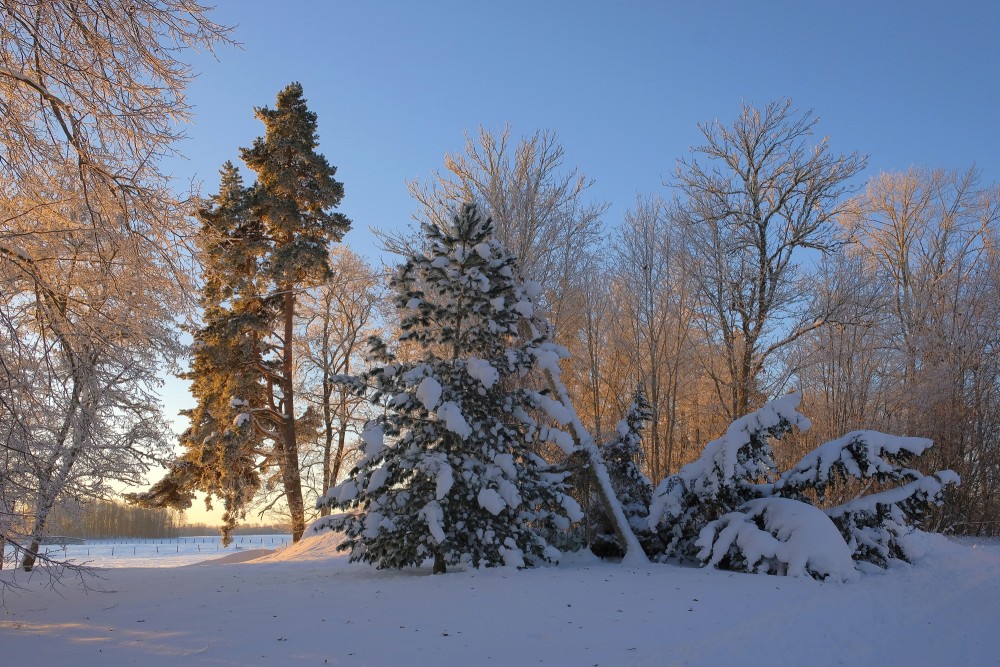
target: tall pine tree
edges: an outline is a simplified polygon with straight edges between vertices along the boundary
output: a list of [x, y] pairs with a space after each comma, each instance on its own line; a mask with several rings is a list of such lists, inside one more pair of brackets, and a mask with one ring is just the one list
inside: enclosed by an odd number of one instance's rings
[[275, 431], [275, 439], [283, 485], [292, 523], [293, 540], [299, 539], [304, 531], [304, 510], [296, 433], [294, 397], [294, 325], [297, 290], [318, 284], [329, 276], [328, 244], [339, 241], [350, 228], [350, 221], [342, 214], [331, 210], [339, 205], [344, 195], [343, 184], [334, 178], [336, 170], [318, 151], [317, 116], [307, 108], [300, 83], [291, 84], [278, 94], [275, 109], [257, 108], [254, 115], [265, 124], [265, 137], [256, 139], [251, 148], [241, 150], [242, 160], [257, 174], [257, 181], [250, 195], [251, 214], [260, 221], [268, 247], [262, 263], [262, 271], [270, 280], [278, 317], [273, 358], [260, 366], [268, 392], [266, 405], [253, 406]]
[[558, 559], [559, 553], [544, 537], [580, 518], [579, 507], [567, 494], [566, 478], [533, 452], [545, 440], [572, 448], [572, 436], [550, 422], [569, 421], [561, 404], [526, 386], [524, 378], [536, 368], [550, 347], [543, 335], [519, 336], [521, 330], [535, 331], [532, 301], [538, 286], [522, 281], [515, 259], [493, 237], [493, 224], [472, 205], [465, 205], [444, 228], [424, 225], [425, 250], [402, 265], [392, 283], [401, 317], [401, 344], [416, 352], [414, 361], [399, 360], [380, 339], [372, 342], [376, 363], [363, 380], [374, 389], [372, 400], [384, 407], [384, 412], [364, 428], [364, 453], [347, 480], [328, 492], [326, 503], [349, 512], [329, 517], [324, 525], [347, 534], [341, 549], [351, 549], [351, 558], [386, 567], [415, 566], [432, 557], [434, 573], [444, 572], [448, 564], [469, 563], [474, 566], [523, 565]]
[[265, 135], [240, 153], [244, 161], [256, 174], [256, 184], [245, 188], [235, 167], [229, 163], [223, 168], [220, 192], [198, 215], [202, 225], [199, 241], [205, 266], [203, 296], [204, 324], [195, 334], [196, 345], [190, 378], [198, 405], [191, 413], [192, 425], [181, 441], [187, 449], [165, 478], [147, 493], [132, 498], [140, 503], [187, 507], [195, 489], [225, 500], [227, 532], [243, 514], [261, 483], [259, 468], [277, 467], [290, 514], [293, 540], [301, 538], [305, 525], [297, 441], [294, 396], [294, 329], [297, 291], [319, 284], [329, 276], [328, 245], [341, 240], [351, 223], [344, 215], [333, 211], [344, 195], [343, 184], [334, 178], [336, 170], [318, 151], [317, 116], [307, 108], [301, 85], [295, 82], [279, 93], [275, 109], [259, 108], [254, 113], [265, 124]]

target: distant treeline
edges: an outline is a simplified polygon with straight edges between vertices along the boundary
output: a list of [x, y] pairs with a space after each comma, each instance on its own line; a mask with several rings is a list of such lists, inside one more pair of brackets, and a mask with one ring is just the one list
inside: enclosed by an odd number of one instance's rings
[[[63, 503], [54, 509], [50, 519], [50, 534], [54, 536], [78, 538], [103, 539], [122, 537], [147, 538], [173, 538], [216, 534], [219, 530], [219, 526], [202, 523], [184, 524], [184, 514], [173, 509], [145, 508], [108, 501], [96, 501]], [[284, 534], [289, 532], [289, 525], [272, 524], [242, 526], [234, 533], [241, 535]]]
[[55, 536], [82, 538], [139, 537], [148, 538], [166, 538], [177, 537], [183, 514], [173, 509], [150, 509], [126, 505], [110, 501], [97, 500], [84, 502], [70, 502], [61, 504], [54, 508], [49, 520], [49, 534]]
[[[291, 530], [290, 525], [286, 524], [271, 524], [267, 525], [249, 524], [247, 525], [241, 525], [232, 531], [232, 535], [263, 535], [290, 534]], [[217, 535], [220, 529], [219, 525], [211, 525], [203, 523], [197, 523], [193, 524], [187, 524], [179, 527], [176, 537], [184, 537], [208, 535]]]

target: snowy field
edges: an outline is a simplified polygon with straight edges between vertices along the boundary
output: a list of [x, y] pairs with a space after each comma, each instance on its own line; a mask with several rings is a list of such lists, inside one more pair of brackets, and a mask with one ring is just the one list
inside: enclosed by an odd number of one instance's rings
[[273, 552], [252, 544], [199, 566], [104, 569], [88, 580], [89, 592], [74, 586], [51, 589], [43, 573], [3, 572], [0, 577], [25, 589], [7, 593], [0, 615], [0, 644], [5, 663], [106, 667], [110, 665], [526, 665], [999, 665], [1000, 653], [1000, 545], [996, 541], [955, 543], [934, 534], [920, 537], [926, 552], [913, 566], [899, 565], [884, 573], [866, 573], [855, 583], [846, 584], [661, 565], [628, 567], [577, 554], [557, 567], [520, 571], [504, 568], [429, 576], [429, 570], [379, 571], [335, 553], [337, 535], [325, 534]]
[[[292, 539], [289, 534], [263, 535], [242, 535], [233, 537], [233, 542], [227, 547], [222, 547], [220, 535], [216, 534], [208, 536], [198, 536], [167, 539], [149, 539], [121, 538], [109, 540], [88, 540], [82, 544], [46, 545], [41, 548], [41, 553], [46, 553], [57, 559], [100, 568], [160, 568], [187, 565], [251, 549], [273, 549], [288, 545]], [[12, 551], [8, 548], [8, 555], [5, 567], [9, 567]]]

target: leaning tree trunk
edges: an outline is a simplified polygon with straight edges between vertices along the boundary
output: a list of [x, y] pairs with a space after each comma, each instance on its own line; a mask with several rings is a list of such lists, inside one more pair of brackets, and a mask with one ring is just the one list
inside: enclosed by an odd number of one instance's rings
[[577, 415], [563, 384], [550, 368], [545, 368], [544, 373], [552, 392], [569, 412], [572, 417], [573, 435], [577, 449], [586, 452], [590, 464], [589, 469], [592, 480], [596, 486], [605, 513], [612, 520], [612, 525], [619, 540], [626, 552], [623, 561], [638, 564], [649, 561], [625, 516], [620, 503], [612, 487], [603, 457]]

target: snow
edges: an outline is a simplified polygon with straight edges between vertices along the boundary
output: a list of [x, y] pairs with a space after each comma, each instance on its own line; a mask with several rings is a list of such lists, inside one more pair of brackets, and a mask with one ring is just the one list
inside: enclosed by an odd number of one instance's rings
[[550, 418], [560, 425], [565, 425], [570, 423], [573, 418], [573, 414], [567, 406], [561, 402], [554, 400], [550, 397], [545, 395], [538, 395], [537, 398], [541, 407]]
[[381, 451], [384, 446], [384, 432], [381, 425], [375, 421], [368, 421], [365, 425], [361, 434], [361, 438], [365, 446], [365, 461], [372, 461]]
[[239, 428], [246, 424], [246, 423], [250, 421], [251, 417], [250, 413], [243, 412], [236, 415], [233, 422], [234, 427]]
[[560, 498], [560, 502], [570, 521], [575, 522], [581, 521], [585, 516], [582, 509], [575, 499], [568, 495], [564, 495]]
[[698, 459], [683, 466], [676, 474], [661, 481], [654, 492], [648, 518], [650, 529], [654, 528], [665, 514], [678, 515], [681, 511], [680, 502], [684, 488], [694, 489], [703, 496], [710, 497], [718, 494], [722, 487], [731, 484], [734, 479], [764, 477], [772, 471], [760, 468], [758, 461], [741, 461], [740, 449], [745, 446], [751, 433], [762, 433], [777, 426], [783, 421], [804, 431], [811, 427], [811, 422], [796, 410], [802, 398], [801, 393], [792, 393], [769, 402], [756, 411], [732, 422], [723, 435], [706, 446]]
[[445, 541], [446, 537], [443, 527], [443, 521], [444, 519], [443, 510], [437, 501], [431, 501], [418, 512], [418, 518], [422, 519], [427, 523], [429, 531], [436, 542], [440, 544]]
[[440, 462], [436, 476], [436, 485], [435, 498], [439, 500], [443, 499], [451, 489], [454, 483], [454, 478], [453, 471], [449, 464], [446, 462]]
[[521, 315], [526, 318], [531, 318], [534, 311], [532, 303], [527, 300], [521, 300], [512, 305], [512, 309]]
[[436, 412], [436, 416], [444, 422], [447, 429], [457, 434], [462, 438], [468, 438], [473, 431], [465, 419], [458, 405], [450, 400], [442, 404]]
[[478, 494], [477, 499], [479, 505], [495, 516], [504, 510], [508, 505], [496, 490], [489, 488], [482, 488]]
[[[796, 500], [775, 497], [752, 500], [741, 506], [740, 511], [732, 512], [709, 524], [702, 530], [697, 545], [702, 549], [698, 556], [709, 565], [716, 565], [736, 546], [744, 555], [751, 571], [770, 572], [796, 577], [808, 577], [813, 573], [837, 581], [851, 581], [857, 576], [851, 550], [829, 517], [816, 507]], [[764, 531], [755, 524], [754, 518], [763, 518]]]
[[[204, 535], [179, 538], [121, 538], [88, 540], [84, 543], [63, 545], [55, 544], [41, 546], [41, 553], [60, 560], [65, 560], [95, 568], [164, 568], [179, 567], [208, 562], [238, 562], [258, 557], [291, 542], [291, 536], [287, 534], [261, 535], [235, 535], [230, 546], [222, 546], [220, 537], [217, 533], [213, 535]], [[8, 546], [5, 567], [9, 566], [12, 551]]]
[[387, 465], [382, 465], [374, 470], [371, 475], [366, 489], [367, 493], [374, 493], [383, 487], [388, 479], [391, 471]]
[[433, 411], [439, 403], [442, 392], [442, 386], [434, 377], [426, 377], [420, 383], [415, 393], [416, 398], [420, 401], [426, 410]]
[[501, 547], [498, 549], [505, 566], [516, 568], [521, 568], [525, 566], [524, 553], [512, 543], [507, 547]]
[[298, 544], [250, 562], [209, 562], [199, 567], [110, 569], [88, 580], [89, 593], [71, 584], [50, 589], [45, 575], [0, 570], [0, 578], [26, 587], [21, 593], [8, 591], [0, 615], [0, 647], [12, 662], [83, 667], [135, 664], [151, 667], [218, 665], [531, 665], [688, 665], [694, 667], [732, 664], [889, 665], [995, 665], [1000, 654], [1000, 541], [955, 544], [937, 535], [917, 534], [924, 553], [913, 566], [897, 565], [880, 574], [862, 574], [849, 584], [820, 582], [807, 578], [778, 578], [668, 565], [625, 567], [580, 554], [561, 555], [559, 566], [523, 570], [450, 568], [447, 575], [430, 577], [430, 568], [396, 571], [349, 563], [346, 555], [335, 550], [342, 536], [327, 531], [311, 535]]
[[529, 280], [523, 282], [523, 289], [525, 293], [530, 299], [534, 299], [540, 296], [542, 292], [542, 285], [538, 282]]
[[356, 482], [354, 478], [347, 478], [329, 490], [326, 495], [326, 499], [334, 501], [340, 504], [344, 504], [354, 499], [358, 495], [358, 490]]
[[559, 429], [552, 428], [547, 431], [548, 438], [547, 439], [555, 444], [567, 454], [571, 454], [576, 450], [576, 446], [572, 436], [568, 433]]
[[517, 469], [512, 455], [508, 453], [499, 453], [494, 456], [493, 461], [503, 472], [509, 479], [513, 480], [517, 478]]
[[481, 258], [485, 260], [489, 260], [492, 252], [490, 243], [485, 242], [481, 242], [483, 243], [476, 244], [473, 249]]
[[[783, 474], [775, 487], [780, 489], [785, 486], [829, 481], [832, 468], [836, 465], [843, 466], [847, 473], [857, 478], [866, 478], [879, 473], [883, 474], [892, 473], [896, 468], [882, 455], [896, 455], [905, 450], [916, 456], [923, 454], [933, 444], [931, 440], [924, 438], [897, 436], [869, 430], [861, 430], [852, 432], [820, 446], [808, 454], [795, 466]], [[856, 461], [849, 447], [860, 448], [864, 456], [864, 460]]]
[[515, 509], [521, 505], [522, 500], [517, 485], [505, 479], [501, 479], [497, 481], [497, 491], [507, 506]]
[[488, 361], [473, 357], [469, 357], [466, 364], [466, 370], [469, 375], [480, 382], [487, 390], [492, 388], [499, 380], [499, 372]]
[[900, 502], [917, 493], [927, 496], [932, 496], [941, 492], [944, 486], [959, 483], [959, 476], [951, 470], [945, 470], [934, 474], [922, 477], [902, 486], [858, 497], [842, 505], [825, 510], [828, 516], [838, 517], [848, 513], [853, 513], [863, 511], [875, 512], [878, 505], [887, 505]]

